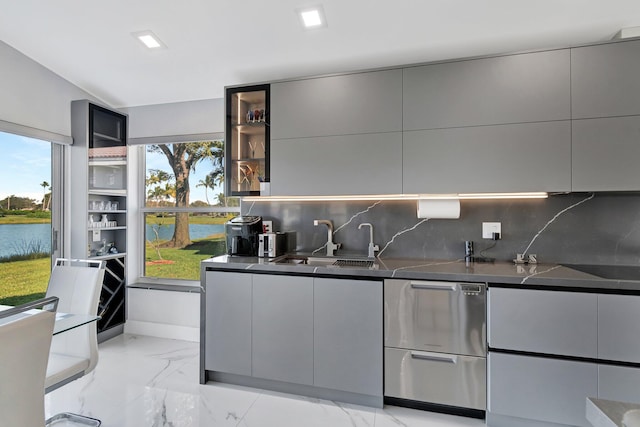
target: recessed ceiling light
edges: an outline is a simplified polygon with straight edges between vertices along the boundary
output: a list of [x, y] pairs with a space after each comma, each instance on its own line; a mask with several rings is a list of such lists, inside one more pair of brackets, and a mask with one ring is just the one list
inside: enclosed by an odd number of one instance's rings
[[312, 29], [326, 27], [327, 25], [323, 9], [321, 5], [317, 5], [298, 9], [297, 10], [301, 23], [305, 29]]
[[166, 46], [153, 32], [149, 30], [144, 30], [146, 31], [135, 32], [131, 34], [140, 41], [145, 46], [150, 49], [166, 48]]

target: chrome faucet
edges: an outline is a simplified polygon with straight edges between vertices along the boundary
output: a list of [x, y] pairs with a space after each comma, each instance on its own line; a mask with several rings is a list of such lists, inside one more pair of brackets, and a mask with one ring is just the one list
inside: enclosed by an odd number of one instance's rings
[[337, 250], [341, 247], [341, 243], [333, 243], [333, 223], [329, 220], [314, 220], [314, 226], [319, 226], [317, 225], [323, 224], [327, 226], [328, 230], [326, 248], [326, 252], [327, 256], [333, 256]]
[[375, 258], [375, 252], [379, 250], [379, 246], [374, 244], [373, 237], [373, 227], [371, 223], [361, 223], [358, 228], [359, 229], [360, 229], [364, 226], [369, 226], [370, 240], [368, 247], [368, 258]]

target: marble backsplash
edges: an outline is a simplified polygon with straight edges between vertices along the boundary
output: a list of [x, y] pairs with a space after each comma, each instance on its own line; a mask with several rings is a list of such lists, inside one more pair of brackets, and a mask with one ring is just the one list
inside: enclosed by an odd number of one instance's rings
[[[334, 225], [334, 242], [342, 243], [341, 251], [366, 255], [369, 238], [368, 226], [358, 230], [358, 224], [366, 222], [373, 224], [375, 243], [380, 246], [380, 258], [463, 259], [465, 252], [465, 240], [474, 241], [475, 254], [493, 258], [499, 261], [511, 261], [518, 253], [537, 254], [539, 263], [565, 263], [640, 265], [640, 193], [572, 193], [552, 196], [546, 199], [512, 200], [462, 200], [460, 219], [418, 219], [416, 201], [250, 202], [242, 202], [242, 215], [261, 215], [264, 220], [273, 220], [274, 230], [291, 232], [296, 247], [288, 250], [324, 253], [323, 247], [327, 239], [327, 227], [313, 225], [313, 219], [330, 219]], [[482, 222], [502, 222], [502, 239], [496, 242], [482, 239]]]

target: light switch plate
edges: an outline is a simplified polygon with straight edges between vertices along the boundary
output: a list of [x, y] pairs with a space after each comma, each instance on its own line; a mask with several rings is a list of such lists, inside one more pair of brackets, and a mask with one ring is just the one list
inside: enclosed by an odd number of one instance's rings
[[501, 223], [499, 222], [483, 222], [482, 225], [482, 238], [485, 239], [493, 239], [493, 233], [498, 233], [501, 237]]

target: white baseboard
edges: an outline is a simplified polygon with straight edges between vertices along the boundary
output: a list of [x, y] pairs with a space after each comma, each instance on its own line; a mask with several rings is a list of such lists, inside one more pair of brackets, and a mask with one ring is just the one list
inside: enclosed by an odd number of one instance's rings
[[165, 324], [131, 320], [127, 320], [124, 326], [124, 332], [128, 334], [144, 335], [162, 338], [173, 339], [195, 342], [200, 342], [200, 332], [199, 328], [180, 326]]

